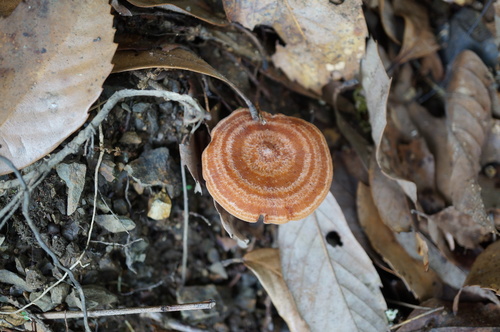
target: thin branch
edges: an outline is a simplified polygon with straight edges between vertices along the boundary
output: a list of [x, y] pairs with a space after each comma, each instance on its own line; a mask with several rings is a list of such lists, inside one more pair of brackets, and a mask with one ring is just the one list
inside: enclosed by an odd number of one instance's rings
[[411, 318], [411, 319], [406, 320], [398, 324], [394, 325], [390, 327], [390, 330], [394, 330], [411, 322], [419, 319], [426, 316], [436, 312], [444, 310], [444, 307], [438, 307], [438, 308], [431, 310]]
[[188, 252], [188, 238], [189, 216], [189, 210], [187, 188], [187, 183], [186, 179], [185, 166], [181, 157], [181, 173], [183, 190], [184, 212], [183, 236], [183, 251], [182, 258], [181, 281], [183, 287], [185, 285], [186, 277], [187, 264]]
[[[213, 299], [206, 301], [182, 304], [168, 305], [164, 306], [142, 307], [118, 309], [100, 310], [91, 310], [87, 311], [88, 317], [98, 317], [124, 315], [150, 313], [165, 312], [172, 312], [194, 310], [212, 309], [216, 303]], [[64, 312], [48, 312], [35, 315], [41, 319], [64, 319], [83, 318], [84, 313], [80, 311], [68, 311]]]

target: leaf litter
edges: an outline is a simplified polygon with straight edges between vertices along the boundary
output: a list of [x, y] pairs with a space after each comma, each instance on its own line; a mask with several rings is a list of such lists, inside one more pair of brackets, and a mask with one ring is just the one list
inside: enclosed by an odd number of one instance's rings
[[[114, 1], [116, 37], [121, 49], [116, 53], [109, 5], [98, 10], [83, 1], [89, 23], [103, 18], [108, 23], [89, 44], [85, 33], [67, 38], [73, 50], [86, 50], [64, 55], [48, 52], [11, 59], [20, 68], [11, 72], [3, 59], [1, 69], [6, 76], [2, 89], [24, 98], [10, 97], [15, 106], [25, 99], [40, 107], [43, 83], [47, 83], [53, 95], [68, 90], [64, 115], [39, 107], [51, 124], [42, 126], [24, 107], [9, 107], [0, 116], [0, 140], [8, 133], [40, 135], [36, 143], [46, 147], [8, 155], [20, 169], [53, 151], [50, 156], [22, 170], [31, 194], [30, 214], [39, 231], [26, 224], [26, 215], [16, 211], [22, 192], [12, 174], [0, 178], [0, 248], [5, 258], [1, 265], [2, 328], [32, 320], [38, 330], [58, 330], [66, 323], [48, 320], [61, 310], [80, 318], [86, 308], [93, 315], [102, 315], [101, 309], [146, 307], [187, 302], [210, 309], [212, 297], [217, 304], [212, 310], [159, 315], [151, 311], [140, 316], [98, 317], [99, 327], [111, 331], [132, 327], [138, 331], [157, 329], [235, 331], [272, 331], [287, 327], [292, 331], [345, 329], [354, 330], [388, 330], [385, 308], [399, 309], [393, 329], [418, 329], [439, 315], [438, 326], [496, 326], [493, 315], [499, 281], [494, 261], [498, 250], [494, 235], [498, 222], [498, 103], [494, 77], [488, 68], [496, 65], [496, 52], [487, 53], [496, 32], [490, 8], [460, 10], [465, 2], [430, 4], [407, 0], [375, 1], [363, 10], [360, 2], [322, 3], [321, 7], [286, 1], [222, 1], [215, 7], [204, 1]], [[200, 175], [200, 155], [207, 143], [207, 130], [233, 110], [245, 105], [266, 111], [298, 116], [314, 122], [326, 135], [337, 164], [349, 165], [332, 184], [337, 201], [330, 195], [318, 210], [306, 219], [279, 226], [245, 223], [214, 207]], [[20, 25], [11, 25], [2, 45], [24, 41]], [[78, 25], [74, 8], [57, 10], [69, 30]], [[62, 283], [64, 272], [56, 267], [58, 261], [71, 269], [82, 285]], [[443, 41], [433, 28], [447, 20], [452, 38]], [[59, 65], [66, 56], [79, 68], [76, 76]], [[154, 201], [168, 204], [169, 213], [152, 213]], [[5, 2], [0, 10], [6, 21], [16, 2]], [[45, 69], [43, 59], [54, 65], [49, 76], [32, 78]], [[194, 179], [181, 180], [180, 166], [187, 165]], [[86, 329], [83, 319], [67, 321], [74, 330]], [[87, 170], [67, 173], [67, 165], [83, 165]], [[56, 255], [57, 261], [39, 250], [43, 243]], [[89, 121], [71, 139], [56, 147], [83, 124], [91, 113]], [[116, 99], [112, 93], [145, 89]], [[2, 60], [8, 52], [22, 52], [14, 47], [0, 49]], [[113, 107], [103, 106], [104, 117], [97, 110], [109, 98]], [[41, 47], [25, 44], [24, 53]], [[417, 309], [408, 317], [415, 304], [433, 309]], [[364, 43], [368, 31], [377, 38]], [[53, 47], [55, 39], [38, 41]], [[104, 87], [100, 100], [86, 113]], [[23, 122], [5, 127], [19, 116]], [[86, 101], [71, 98], [90, 94]], [[53, 2], [30, 0], [30, 5]], [[109, 45], [97, 53], [94, 46]], [[77, 120], [71, 126], [64, 116]], [[449, 54], [458, 56], [451, 65]], [[115, 67], [110, 77], [112, 54]], [[367, 19], [380, 16], [380, 23]], [[447, 314], [458, 309], [458, 317]], [[12, 170], [2, 163], [4, 173]], [[19, 314], [6, 313], [20, 308]]]

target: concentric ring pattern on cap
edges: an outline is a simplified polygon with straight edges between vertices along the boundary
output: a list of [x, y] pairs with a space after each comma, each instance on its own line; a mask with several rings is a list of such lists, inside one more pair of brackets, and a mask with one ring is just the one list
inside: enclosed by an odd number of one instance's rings
[[231, 214], [244, 221], [255, 222], [262, 216], [265, 223], [283, 224], [289, 221], [305, 218], [319, 206], [329, 191], [333, 175], [333, 166], [331, 156], [324, 136], [315, 126], [301, 119], [280, 114], [274, 115], [264, 112], [260, 112], [266, 123], [253, 120], [248, 109], [239, 109], [218, 123], [212, 132], [212, 140], [202, 155], [203, 174], [208, 190], [214, 199]]

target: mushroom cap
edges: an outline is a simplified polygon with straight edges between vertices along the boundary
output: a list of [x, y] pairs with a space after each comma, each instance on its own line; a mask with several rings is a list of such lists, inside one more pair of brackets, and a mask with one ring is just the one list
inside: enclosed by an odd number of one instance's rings
[[333, 163], [325, 138], [316, 126], [301, 119], [280, 114], [274, 115], [261, 111], [263, 122], [253, 120], [248, 109], [239, 109], [218, 123], [211, 133], [212, 141], [203, 152], [202, 159], [203, 176], [208, 190], [212, 196], [223, 208], [236, 217], [247, 222], [257, 222], [261, 215], [264, 222], [278, 224], [307, 217], [318, 207], [328, 194], [333, 176]]

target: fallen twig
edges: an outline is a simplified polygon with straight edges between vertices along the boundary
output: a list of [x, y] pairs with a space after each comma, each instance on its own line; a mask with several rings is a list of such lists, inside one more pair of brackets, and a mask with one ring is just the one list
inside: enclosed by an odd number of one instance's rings
[[[120, 309], [98, 310], [91, 310], [87, 311], [88, 317], [98, 317], [123, 315], [164, 312], [172, 312], [192, 310], [212, 309], [217, 303], [213, 300], [206, 301], [162, 306], [127, 308]], [[84, 314], [82, 311], [67, 311], [63, 312], [48, 312], [35, 315], [41, 319], [63, 319], [82, 318]]]

